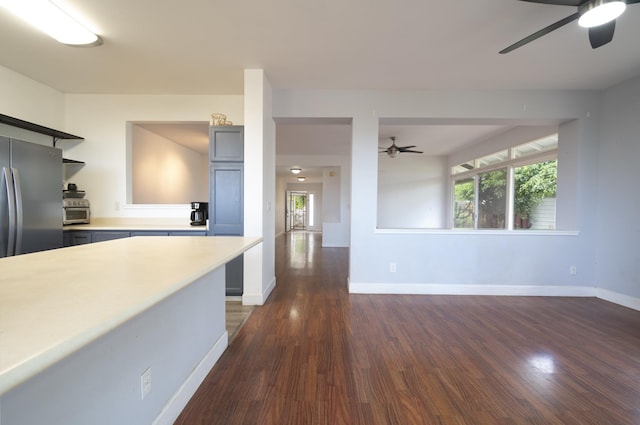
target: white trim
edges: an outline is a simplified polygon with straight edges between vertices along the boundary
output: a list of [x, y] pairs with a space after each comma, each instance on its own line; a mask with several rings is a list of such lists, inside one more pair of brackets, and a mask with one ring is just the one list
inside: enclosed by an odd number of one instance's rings
[[153, 422], [153, 425], [169, 425], [173, 424], [205, 378], [228, 346], [228, 334], [226, 330], [221, 337], [216, 342], [177, 391], [167, 403]]
[[349, 294], [388, 294], [411, 295], [474, 295], [497, 296], [555, 296], [578, 297], [594, 297], [636, 310], [640, 312], [640, 298], [619, 293], [602, 288], [587, 286], [560, 286], [530, 285], [502, 285], [422, 284], [365, 283], [353, 283], [348, 279]]
[[356, 294], [405, 294], [428, 295], [481, 295], [504, 296], [560, 296], [583, 297], [596, 297], [596, 287], [578, 286], [555, 286], [533, 285], [472, 285], [430, 284], [404, 284], [382, 283], [357, 283], [349, 282], [349, 292]]
[[275, 287], [276, 283], [275, 275], [270, 283], [265, 289], [262, 294], [242, 294], [242, 305], [264, 305], [267, 299]]
[[373, 230], [377, 234], [432, 234], [455, 235], [465, 235], [520, 236], [579, 236], [580, 232], [576, 230], [516, 230], [494, 229], [438, 229], [416, 228], [377, 228]]
[[225, 301], [242, 301], [242, 296], [225, 296]]
[[638, 298], [601, 288], [596, 288], [597, 297], [604, 300], [626, 307], [639, 311], [640, 311], [640, 298]]

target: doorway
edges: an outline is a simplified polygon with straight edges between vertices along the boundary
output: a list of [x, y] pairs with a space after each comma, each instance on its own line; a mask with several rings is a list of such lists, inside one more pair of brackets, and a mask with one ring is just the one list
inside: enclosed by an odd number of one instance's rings
[[307, 192], [299, 191], [289, 192], [289, 228], [292, 230], [306, 230], [308, 225], [313, 225], [313, 223], [309, 223], [309, 212], [313, 210], [312, 206], [309, 206], [308, 197], [309, 199]]

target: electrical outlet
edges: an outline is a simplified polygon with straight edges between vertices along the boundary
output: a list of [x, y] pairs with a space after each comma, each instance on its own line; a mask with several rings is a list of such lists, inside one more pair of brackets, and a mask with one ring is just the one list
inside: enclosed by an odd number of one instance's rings
[[141, 378], [141, 399], [143, 399], [144, 400], [146, 396], [150, 393], [151, 389], [151, 368], [149, 367], [142, 373]]
[[389, 262], [389, 270], [391, 273], [395, 273], [396, 271], [396, 264], [395, 262], [391, 262], [390, 264]]
[[576, 275], [577, 273], [577, 267], [575, 266], [570, 266], [569, 274], [570, 273], [572, 275]]

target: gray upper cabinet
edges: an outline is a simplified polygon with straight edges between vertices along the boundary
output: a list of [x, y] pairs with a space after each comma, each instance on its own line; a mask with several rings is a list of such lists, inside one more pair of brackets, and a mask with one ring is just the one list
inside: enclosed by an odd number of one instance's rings
[[210, 126], [210, 161], [215, 162], [244, 162], [244, 126]]

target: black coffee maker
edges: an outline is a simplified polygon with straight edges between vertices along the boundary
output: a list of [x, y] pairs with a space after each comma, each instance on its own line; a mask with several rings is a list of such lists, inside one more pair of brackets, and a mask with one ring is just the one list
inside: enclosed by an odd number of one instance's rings
[[198, 226], [205, 225], [208, 217], [208, 202], [191, 202], [191, 209], [192, 209], [190, 217], [191, 223], [189, 223], [193, 226]]

